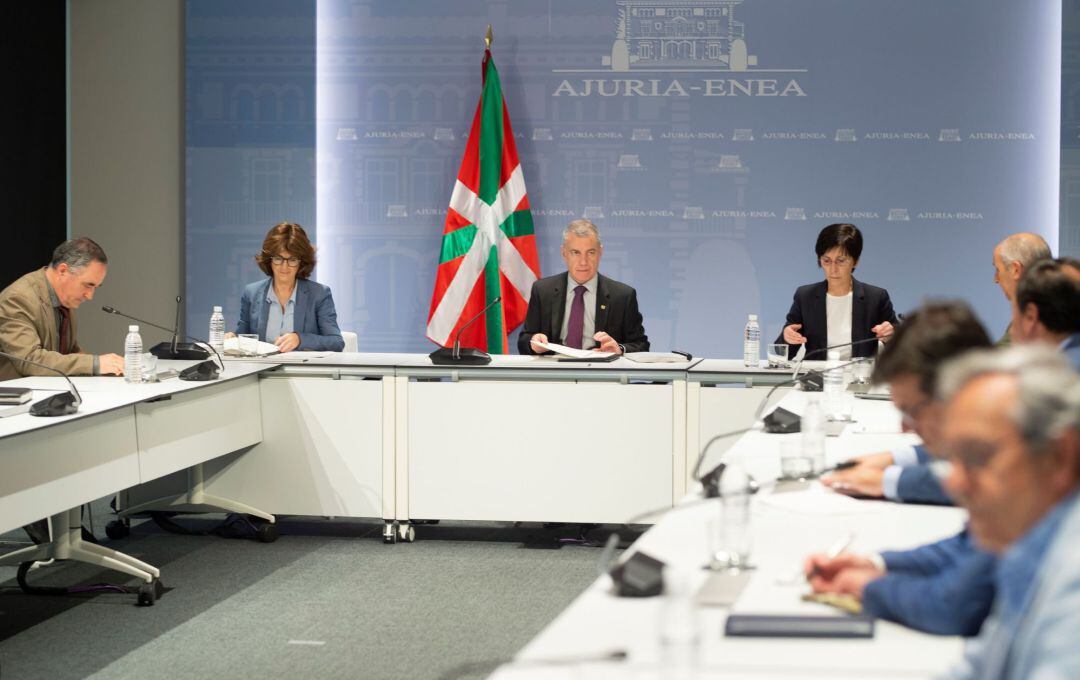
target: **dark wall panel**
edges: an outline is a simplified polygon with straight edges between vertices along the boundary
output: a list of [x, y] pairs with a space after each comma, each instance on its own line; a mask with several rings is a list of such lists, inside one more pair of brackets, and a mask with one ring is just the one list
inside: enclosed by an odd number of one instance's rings
[[0, 52], [4, 66], [0, 71], [0, 91], [5, 93], [5, 103], [0, 109], [0, 137], [3, 149], [0, 182], [2, 187], [5, 254], [0, 259], [0, 287], [5, 286], [22, 274], [47, 262], [52, 250], [66, 236], [66, 3], [62, 0], [37, 0], [29, 3], [6, 4], [0, 13], [7, 28]]

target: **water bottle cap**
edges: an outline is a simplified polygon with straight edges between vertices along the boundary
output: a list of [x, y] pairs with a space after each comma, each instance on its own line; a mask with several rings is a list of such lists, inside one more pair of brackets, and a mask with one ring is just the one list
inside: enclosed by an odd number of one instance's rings
[[223, 311], [223, 310], [222, 306], [214, 306], [213, 308], [213, 312], [215, 313], [219, 313]]
[[756, 321], [758, 320], [758, 316], [755, 314], [749, 314], [749, 320], [752, 321]]
[[136, 325], [129, 325], [128, 329], [129, 333], [132, 332], [138, 332], [140, 326]]

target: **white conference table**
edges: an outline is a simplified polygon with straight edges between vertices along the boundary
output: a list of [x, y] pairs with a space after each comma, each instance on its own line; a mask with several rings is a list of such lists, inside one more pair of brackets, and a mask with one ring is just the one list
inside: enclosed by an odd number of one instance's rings
[[[624, 358], [608, 363], [561, 362], [549, 357], [494, 356], [489, 366], [433, 366], [426, 354], [297, 353], [257, 360], [276, 369], [263, 374], [259, 383], [264, 441], [242, 457], [226, 456], [206, 464], [206, 492], [278, 514], [383, 519], [385, 540], [412, 539], [409, 520], [433, 519], [623, 523], [649, 509], [673, 506], [691, 487], [690, 473], [702, 444], [715, 433], [749, 424], [769, 386], [789, 380], [790, 370], [743, 366], [741, 361], [695, 359], [676, 363], [638, 363]], [[168, 478], [126, 494], [131, 507], [178, 490], [186, 480]], [[178, 500], [167, 505], [170, 510], [194, 509]], [[717, 443], [715, 454], [735, 443], [733, 439]]]
[[[788, 380], [788, 371], [744, 366], [739, 361], [695, 360], [669, 364], [637, 363], [624, 358], [610, 363], [568, 363], [544, 357], [496, 356], [489, 366], [434, 367], [426, 355], [355, 353], [293, 353], [255, 361], [229, 361], [230, 372], [239, 365], [261, 373], [244, 399], [217, 397], [210, 391], [191, 396], [184, 419], [174, 417], [177, 406], [140, 405], [139, 418], [160, 428], [171, 422], [210, 422], [226, 413], [258, 424], [259, 434], [252, 448], [218, 440], [220, 434], [208, 427], [177, 445], [184, 432], [165, 433], [153, 456], [140, 458], [139, 485], [124, 494], [122, 508], [207, 510], [184, 491], [196, 486], [209, 497], [230, 500], [224, 509], [277, 514], [384, 519], [387, 542], [413, 538], [409, 520], [434, 519], [623, 523], [650, 509], [673, 506], [691, 487], [690, 473], [702, 443], [715, 433], [748, 425], [768, 385]], [[159, 385], [131, 386], [116, 378], [76, 378], [75, 383], [88, 395], [113, 393], [119, 385], [130, 398], [145, 400], [192, 388], [173, 379]], [[60, 390], [60, 378], [28, 378], [24, 384]], [[719, 455], [736, 439], [715, 445], [712, 455]]]
[[[856, 538], [850, 550], [864, 552], [911, 547], [952, 535], [960, 529], [966, 515], [959, 509], [856, 500], [831, 493], [815, 482], [803, 490], [775, 492], [766, 487], [754, 498], [752, 562], [757, 568], [732, 608], [699, 607], [700, 667], [685, 677], [896, 678], [928, 677], [942, 671], [961, 656], [961, 639], [927, 635], [878, 620], [874, 639], [727, 638], [722, 633], [728, 611], [743, 613], [842, 615], [829, 607], [799, 601], [808, 586], [796, 576], [803, 558], [811, 552], [823, 551], [850, 530]], [[525, 678], [657, 678], [678, 676], [665, 662], [659, 631], [666, 598], [627, 599], [610, 595], [611, 579], [604, 574], [517, 655], [516, 662], [503, 666], [493, 677], [502, 680]], [[622, 556], [622, 560], [637, 550], [662, 560], [691, 579], [694, 589], [711, 575], [701, 568], [708, 560], [708, 526], [720, 515], [719, 501], [687, 503], [668, 512]], [[899, 433], [899, 416], [887, 402], [858, 400], [855, 412], [857, 424], [826, 443], [829, 463], [912, 439]], [[726, 462], [740, 464], [759, 480], [774, 479], [779, 473], [778, 452], [782, 441], [800, 435], [772, 435], [752, 431], [726, 454]], [[781, 404], [799, 413], [806, 395], [792, 392]], [[627, 651], [628, 659], [618, 662], [594, 660], [614, 650]]]
[[[259, 384], [264, 435], [262, 443], [241, 457], [227, 456], [206, 464], [206, 491], [279, 514], [385, 519], [384, 538], [411, 540], [408, 519], [597, 522], [622, 522], [650, 508], [672, 505], [686, 493], [686, 384], [688, 371], [698, 360], [666, 364], [635, 363], [624, 358], [610, 363], [570, 363], [542, 357], [496, 356], [489, 366], [434, 367], [426, 355], [350, 353], [292, 354], [260, 360], [277, 369], [262, 375]], [[127, 494], [132, 506], [162, 494], [181, 480], [167, 480]], [[168, 509], [185, 509], [183, 504], [173, 503]]]
[[[0, 419], [0, 531], [8, 531], [48, 516], [53, 523], [53, 541], [35, 549], [51, 556], [85, 560], [122, 570], [148, 581], [157, 576], [157, 570], [109, 549], [82, 543], [79, 533], [79, 505], [258, 443], [262, 437], [261, 420], [258, 410], [258, 374], [270, 368], [262, 364], [229, 364], [219, 380], [208, 382], [184, 382], [174, 379], [159, 383], [127, 384], [120, 378], [75, 378], [83, 402], [75, 414], [51, 418], [35, 417], [23, 412]], [[34, 389], [34, 400], [69, 388], [63, 378], [31, 377], [5, 383]], [[32, 553], [17, 551], [0, 558], [1, 563], [17, 564]], [[104, 563], [91, 555], [105, 556]]]

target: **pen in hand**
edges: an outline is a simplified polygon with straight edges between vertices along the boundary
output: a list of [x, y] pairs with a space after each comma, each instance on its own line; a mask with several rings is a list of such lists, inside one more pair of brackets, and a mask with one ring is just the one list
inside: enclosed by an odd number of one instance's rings
[[[827, 559], [831, 561], [837, 557], [846, 550], [850, 546], [854, 539], [854, 532], [848, 532], [847, 534], [836, 541], [829, 549], [826, 553]], [[816, 576], [820, 575], [820, 570], [816, 564], [807, 577], [807, 581]]]
[[862, 462], [857, 459], [848, 459], [850, 460], [843, 461], [823, 471], [825, 473], [847, 470], [856, 467]]

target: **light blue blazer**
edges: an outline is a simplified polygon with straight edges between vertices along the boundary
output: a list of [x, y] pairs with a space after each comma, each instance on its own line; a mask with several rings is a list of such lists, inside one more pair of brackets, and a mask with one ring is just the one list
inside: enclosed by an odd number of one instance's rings
[[[299, 279], [297, 284], [293, 326], [300, 339], [298, 350], [321, 351], [344, 351], [344, 341], [336, 319], [336, 311], [330, 288], [311, 280]], [[273, 279], [267, 279], [246, 285], [242, 294], [240, 316], [235, 333], [240, 334], [257, 334], [262, 341], [273, 342], [266, 335], [270, 304], [266, 300]]]
[[945, 677], [955, 680], [1054, 680], [1080, 677], [1080, 646], [1077, 642], [1077, 632], [1080, 628], [1080, 511], [1080, 502], [1073, 502], [1051, 542], [1036, 576], [1037, 582], [1016, 629], [1006, 630], [999, 626], [996, 610], [987, 621], [978, 637], [969, 643], [963, 662], [951, 669]]
[[1073, 335], [1066, 340], [1063, 346], [1063, 351], [1076, 371], [1080, 371], [1080, 333]]

